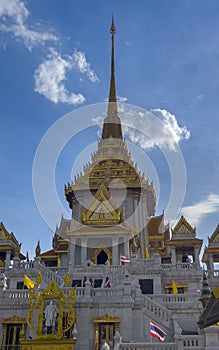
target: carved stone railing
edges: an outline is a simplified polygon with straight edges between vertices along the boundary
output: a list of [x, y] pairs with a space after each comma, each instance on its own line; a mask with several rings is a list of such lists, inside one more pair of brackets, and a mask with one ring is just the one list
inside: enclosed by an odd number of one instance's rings
[[159, 324], [163, 325], [163, 326], [168, 328], [171, 320], [172, 318], [171, 312], [165, 307], [159, 304], [151, 298], [145, 295], [141, 295], [141, 303], [142, 301], [144, 307], [143, 312], [145, 312], [146, 316], [151, 318], [155, 321], [159, 322]]
[[182, 336], [183, 340], [183, 349], [186, 350], [201, 350], [203, 345], [203, 339], [201, 335], [187, 336], [184, 335]]
[[58, 274], [58, 273], [53, 271], [47, 267], [43, 266], [40, 262], [38, 266], [38, 267], [42, 277], [45, 282], [48, 283], [53, 279], [59, 287], [63, 285], [63, 277]]
[[[29, 291], [27, 290], [4, 290], [1, 296], [0, 310], [20, 310], [26, 309], [30, 306], [28, 306], [28, 301]], [[1, 311], [0, 312], [1, 315]]]
[[175, 337], [175, 341], [178, 345], [178, 349], [181, 350], [203, 350], [205, 349], [204, 344], [204, 340], [202, 335], [176, 335]]
[[198, 302], [198, 300], [200, 296], [199, 294], [192, 295], [184, 294], [151, 294], [146, 296], [149, 298], [155, 301], [160, 304], [166, 304], [181, 303], [179, 304], [188, 303], [193, 303]]
[[18, 266], [15, 268], [29, 270], [34, 268], [34, 261], [29, 262], [25, 262], [21, 261], [23, 262], [19, 262]]
[[173, 343], [160, 343], [162, 344], [156, 343], [121, 343], [119, 349], [120, 350], [178, 350], [178, 348], [177, 344]]
[[[116, 286], [122, 283], [123, 280], [125, 275], [125, 266], [124, 266], [118, 265], [120, 266], [109, 266], [109, 269], [108, 276], [112, 285], [112, 286]], [[106, 274], [107, 272], [107, 267], [106, 269]]]
[[63, 278], [66, 274], [68, 270], [68, 268], [66, 267], [46, 267], [46, 268], [59, 275], [59, 276], [63, 276]]
[[124, 296], [123, 289], [105, 288], [92, 288], [91, 290], [91, 294], [92, 302], [103, 302], [107, 300], [109, 303], [111, 300], [112, 304], [116, 299], [120, 297], [121, 299]]
[[174, 270], [195, 270], [200, 269], [200, 266], [198, 264], [194, 263], [177, 263], [175, 264], [162, 264], [160, 265], [162, 270], [164, 271], [168, 271], [172, 272]]

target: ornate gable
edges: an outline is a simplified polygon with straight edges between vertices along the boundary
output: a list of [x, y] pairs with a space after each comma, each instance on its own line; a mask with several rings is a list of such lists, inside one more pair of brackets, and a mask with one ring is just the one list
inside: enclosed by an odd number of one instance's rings
[[104, 184], [101, 184], [97, 192], [93, 201], [90, 205], [88, 209], [83, 212], [82, 213], [82, 223], [86, 224], [87, 225], [100, 225], [104, 224], [109, 225], [114, 225], [123, 222], [123, 212], [118, 208], [117, 207], [116, 203], [112, 200], [111, 196]]
[[219, 243], [219, 224], [218, 224], [215, 230], [212, 235], [209, 239], [209, 243]]
[[181, 216], [180, 220], [179, 220], [174, 229], [172, 229], [172, 233], [173, 235], [177, 235], [190, 234], [194, 236], [196, 232], [196, 229], [192, 227], [184, 217], [185, 216]]
[[12, 232], [10, 233], [7, 231], [3, 223], [1, 221], [0, 226], [0, 241], [3, 240], [7, 240], [11, 241], [17, 245], [19, 245], [19, 243], [16, 238]]
[[0, 224], [0, 240], [11, 240], [12, 236], [11, 238], [11, 235], [6, 229], [2, 222]]

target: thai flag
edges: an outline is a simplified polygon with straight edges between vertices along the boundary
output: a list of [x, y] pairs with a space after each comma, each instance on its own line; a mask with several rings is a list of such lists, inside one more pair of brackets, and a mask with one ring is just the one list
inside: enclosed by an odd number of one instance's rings
[[108, 276], [106, 276], [105, 281], [104, 289], [105, 288], [111, 288], [111, 286], [110, 281]]
[[121, 263], [126, 264], [130, 263], [130, 257], [128, 256], [120, 256], [120, 261]]
[[150, 321], [150, 335], [156, 338], [161, 342], [163, 342], [165, 339], [167, 334], [158, 326], [154, 323], [155, 322]]

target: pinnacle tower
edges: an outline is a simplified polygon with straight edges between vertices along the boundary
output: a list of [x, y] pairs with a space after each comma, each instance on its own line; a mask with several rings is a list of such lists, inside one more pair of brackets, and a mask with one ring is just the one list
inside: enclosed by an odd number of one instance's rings
[[117, 139], [122, 139], [122, 130], [121, 123], [120, 119], [118, 115], [117, 104], [116, 92], [115, 73], [114, 52], [114, 36], [116, 32], [116, 30], [114, 22], [114, 18], [112, 18], [112, 21], [110, 30], [112, 42], [111, 53], [111, 69], [110, 86], [109, 93], [108, 106], [107, 115], [104, 121], [103, 129], [102, 134], [102, 139], [114, 138]]

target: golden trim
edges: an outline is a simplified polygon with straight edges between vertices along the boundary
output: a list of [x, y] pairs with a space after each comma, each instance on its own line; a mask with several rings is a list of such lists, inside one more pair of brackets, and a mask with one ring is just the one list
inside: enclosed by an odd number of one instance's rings
[[2, 321], [2, 325], [3, 323], [6, 324], [17, 324], [24, 323], [27, 321], [25, 320], [27, 319], [18, 317], [15, 315], [11, 316], [13, 317], [7, 318], [3, 318]]
[[177, 245], [182, 246], [180, 245], [185, 244], [185, 246], [190, 246], [192, 244], [202, 245], [203, 240], [196, 238], [191, 238], [191, 239], [187, 237], [188, 238], [180, 239], [171, 239], [171, 240], [166, 242], [168, 246], [169, 245]]
[[97, 317], [99, 318], [94, 317], [93, 319], [93, 323], [95, 324], [102, 323], [120, 323], [120, 317], [118, 316], [114, 317], [116, 316], [111, 316], [107, 314], [106, 314], [102, 317]]
[[[104, 184], [101, 184], [99, 187], [94, 199], [86, 210], [82, 212], [81, 218], [83, 223], [87, 225], [91, 224], [95, 225], [96, 224], [118, 224], [123, 221], [124, 217], [123, 211], [122, 211], [118, 208], [112, 199], [110, 194]], [[108, 211], [102, 210], [98, 211], [98, 210], [100, 206], [104, 206], [104, 208]]]
[[110, 323], [115, 324], [115, 331], [114, 336], [116, 332], [119, 332], [120, 321], [120, 317], [119, 316], [113, 317], [115, 316], [110, 316], [107, 314], [106, 313], [103, 317], [93, 318], [93, 322], [95, 327], [94, 342], [94, 344], [95, 350], [98, 350], [99, 346], [99, 337], [100, 325], [106, 323]]
[[109, 263], [112, 264], [112, 254], [110, 250], [106, 247], [103, 245], [101, 245], [95, 250], [92, 260], [95, 263], [93, 264], [97, 264], [97, 257], [101, 251], [104, 251], [106, 254], [108, 258]]
[[70, 339], [50, 340], [28, 340], [20, 339], [21, 349], [22, 350], [50, 350], [51, 348], [54, 350], [74, 350], [74, 345], [76, 341], [75, 339]]
[[[26, 319], [28, 327], [36, 334], [36, 339], [61, 339], [64, 335], [73, 325], [75, 321], [76, 317], [75, 311], [73, 306], [76, 301], [76, 297], [75, 288], [71, 288], [68, 294], [66, 296], [64, 293], [57, 285], [53, 279], [44, 291], [41, 292], [40, 295], [35, 295], [34, 289], [30, 289], [29, 299], [29, 303], [30, 307], [28, 311]], [[46, 301], [48, 302], [49, 300], [53, 302], [55, 301], [56, 307], [58, 309], [57, 316], [57, 331], [55, 334], [53, 328], [51, 334], [45, 334], [45, 329], [43, 329], [44, 314], [45, 310]], [[39, 303], [39, 308], [38, 325], [35, 324], [36, 321], [34, 317], [34, 310], [38, 309], [38, 305]], [[65, 328], [63, 328], [63, 313], [67, 311], [65, 310], [68, 309]]]
[[183, 215], [182, 215], [180, 219], [174, 228], [173, 230], [172, 228], [172, 234], [194, 234], [196, 233], [196, 229], [191, 226], [188, 222]]

